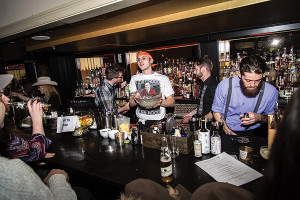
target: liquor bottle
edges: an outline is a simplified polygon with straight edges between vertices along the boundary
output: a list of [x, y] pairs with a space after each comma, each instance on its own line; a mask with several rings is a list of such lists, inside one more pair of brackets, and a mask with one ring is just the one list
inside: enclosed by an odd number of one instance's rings
[[133, 146], [139, 145], [138, 144], [138, 135], [136, 133], [136, 129], [134, 128], [132, 128], [131, 138], [131, 142]]
[[194, 133], [195, 137], [194, 144], [194, 156], [197, 157], [202, 157], [202, 145], [201, 141], [199, 137], [199, 134], [194, 131], [195, 135]]
[[138, 122], [138, 143], [139, 145], [143, 145], [142, 134], [142, 123], [140, 122]]
[[166, 122], [162, 122], [162, 133], [163, 135], [167, 135], [168, 133], [166, 129]]
[[159, 130], [157, 126], [154, 126], [153, 129], [153, 133], [155, 134], [159, 134]]
[[205, 119], [203, 116], [201, 119], [201, 129], [199, 131], [200, 136], [202, 144], [202, 153], [205, 154], [209, 154], [210, 152], [210, 133], [208, 129], [206, 129], [206, 126]]
[[173, 180], [173, 176], [172, 161], [171, 157], [169, 153], [169, 151], [167, 139], [166, 137], [162, 137], [161, 151], [160, 160], [161, 178], [162, 181], [167, 183], [172, 181]]
[[215, 122], [211, 125], [213, 125], [213, 132], [211, 138], [211, 153], [214, 155], [220, 154], [221, 152], [221, 137], [218, 132], [217, 125], [217, 123]]

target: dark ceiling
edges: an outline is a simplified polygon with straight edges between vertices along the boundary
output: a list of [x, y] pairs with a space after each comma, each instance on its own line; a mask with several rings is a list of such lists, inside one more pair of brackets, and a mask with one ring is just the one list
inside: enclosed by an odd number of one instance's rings
[[[273, 32], [278, 31], [268, 27], [280, 25], [297, 24], [291, 28], [299, 28], [297, 23], [300, 23], [300, 14], [299, 10], [300, 6], [299, 0], [291, 0], [287, 1], [279, 0], [271, 0], [271, 1], [253, 5], [196, 17], [148, 27], [126, 31], [116, 33], [77, 41], [39, 49], [30, 52], [26, 51], [26, 46], [33, 45], [35, 41], [29, 39], [31, 35], [26, 35], [15, 40], [13, 44], [7, 41], [1, 43], [0, 49], [1, 61], [5, 63], [19, 61], [25, 58], [29, 55], [33, 56], [36, 54], [46, 53], [82, 55], [92, 55], [110, 53], [117, 51], [126, 51], [150, 48], [158, 46], [183, 43], [199, 41], [203, 42], [215, 39], [228, 39], [234, 35], [227, 34], [235, 31], [259, 29], [268, 32]], [[47, 31], [50, 35], [56, 32], [72, 30], [72, 26], [79, 26], [84, 23], [93, 23], [94, 18], [91, 20], [58, 27], [42, 31]], [[111, 15], [117, 15], [128, 11], [127, 9], [109, 14]], [[139, 9], [137, 7], [129, 9]], [[102, 20], [98, 16], [97, 20]], [[108, 15], [102, 17], [110, 17]]]

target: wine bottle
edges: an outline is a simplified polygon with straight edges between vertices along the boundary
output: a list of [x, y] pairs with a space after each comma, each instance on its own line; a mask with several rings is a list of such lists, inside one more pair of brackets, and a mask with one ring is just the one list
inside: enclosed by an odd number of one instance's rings
[[167, 139], [166, 137], [162, 137], [161, 152], [160, 160], [161, 178], [162, 181], [167, 183], [172, 181], [173, 180], [173, 176], [172, 161], [171, 157], [169, 153], [169, 151]]
[[202, 146], [202, 153], [205, 154], [209, 154], [210, 152], [210, 133], [208, 129], [206, 129], [206, 126], [205, 119], [203, 116], [201, 119], [201, 128], [199, 132], [201, 138]]

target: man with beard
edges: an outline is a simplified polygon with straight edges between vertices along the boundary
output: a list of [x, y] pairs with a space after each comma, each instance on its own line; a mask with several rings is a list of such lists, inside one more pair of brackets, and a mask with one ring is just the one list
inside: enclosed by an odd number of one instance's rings
[[[223, 123], [223, 128], [225, 133], [231, 135], [244, 135], [242, 134], [252, 135], [263, 134], [260, 129], [261, 125], [266, 125], [268, 118], [268, 114], [273, 114], [275, 105], [278, 100], [278, 92], [275, 87], [263, 81], [263, 77], [266, 67], [265, 60], [258, 56], [255, 55], [246, 57], [241, 61], [238, 75], [232, 78], [226, 79], [219, 83], [218, 87], [217, 87], [212, 108], [216, 120]], [[243, 115], [248, 112], [248, 117]]]
[[209, 58], [205, 57], [206, 58], [197, 59], [194, 64], [194, 73], [197, 78], [201, 80], [198, 91], [198, 100], [197, 104], [198, 104], [197, 108], [185, 115], [183, 117], [182, 123], [188, 123], [189, 120], [193, 115], [198, 114], [199, 116], [203, 116], [206, 118], [213, 119], [213, 115], [211, 111], [212, 105], [214, 98], [216, 88], [218, 83], [217, 82], [211, 75], [212, 70], [213, 68], [213, 64], [211, 60]]

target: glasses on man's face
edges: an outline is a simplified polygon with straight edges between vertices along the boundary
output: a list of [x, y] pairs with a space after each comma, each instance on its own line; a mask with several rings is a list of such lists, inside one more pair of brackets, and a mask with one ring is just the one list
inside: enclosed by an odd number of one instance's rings
[[262, 80], [262, 78], [257, 80], [253, 80], [247, 79], [244, 77], [244, 79], [247, 83], [251, 83], [252, 82], [256, 84], [259, 84]]

